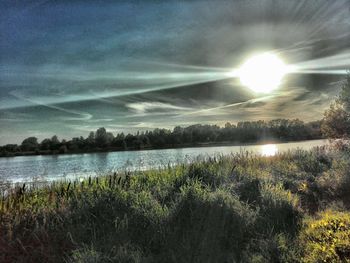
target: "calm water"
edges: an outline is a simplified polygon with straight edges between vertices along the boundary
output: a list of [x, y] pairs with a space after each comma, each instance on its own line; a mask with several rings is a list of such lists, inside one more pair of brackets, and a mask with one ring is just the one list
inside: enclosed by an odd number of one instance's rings
[[79, 178], [91, 175], [92, 176], [109, 172], [125, 170], [133, 170], [155, 168], [170, 164], [185, 163], [191, 162], [199, 156], [206, 157], [218, 154], [226, 155], [243, 151], [247, 151], [268, 156], [274, 156], [276, 153], [298, 148], [305, 149], [310, 149], [316, 146], [321, 146], [327, 144], [327, 140], [313, 140], [309, 141], [288, 143], [259, 145], [237, 146], [204, 147], [156, 150], [132, 151], [101, 153], [78, 154], [47, 156], [29, 156], [6, 158], [0, 158], [0, 180], [7, 180], [15, 182], [38, 180], [51, 180], [69, 178]]

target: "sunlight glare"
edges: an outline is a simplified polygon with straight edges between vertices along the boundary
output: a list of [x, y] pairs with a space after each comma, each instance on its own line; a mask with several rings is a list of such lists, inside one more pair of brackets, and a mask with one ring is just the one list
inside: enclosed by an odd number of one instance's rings
[[262, 53], [264, 54], [257, 55], [250, 58], [238, 69], [238, 73], [241, 83], [255, 92], [260, 93], [267, 93], [272, 91], [277, 88], [280, 84], [282, 79], [287, 72], [287, 68], [283, 61], [277, 56], [271, 53]]
[[261, 154], [264, 156], [273, 156], [277, 154], [278, 150], [276, 145], [274, 144], [265, 144], [267, 145], [262, 145], [261, 148]]

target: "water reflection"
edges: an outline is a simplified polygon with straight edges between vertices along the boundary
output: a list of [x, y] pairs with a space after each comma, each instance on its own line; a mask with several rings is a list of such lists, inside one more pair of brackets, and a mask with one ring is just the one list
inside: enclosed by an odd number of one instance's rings
[[278, 151], [278, 149], [276, 145], [274, 144], [265, 144], [267, 145], [262, 145], [261, 148], [261, 154], [264, 156], [272, 156], [276, 155], [276, 154]]
[[0, 158], [0, 181], [9, 181], [16, 182], [31, 181], [35, 178], [42, 176], [49, 181], [53, 180], [62, 179], [85, 178], [89, 176], [93, 176], [110, 173], [115, 171], [120, 172], [127, 170], [143, 170], [153, 168], [162, 168], [179, 163], [188, 163], [199, 160], [198, 156], [206, 157], [218, 155], [228, 155], [242, 152], [242, 150], [266, 156], [273, 156], [280, 152], [284, 152], [289, 150], [298, 148], [306, 150], [313, 148], [311, 147], [326, 145], [326, 140], [308, 141], [276, 144], [233, 146], [228, 146], [189, 148], [153, 150], [133, 151], [102, 153], [78, 154], [35, 156], [25, 156], [4, 158]]

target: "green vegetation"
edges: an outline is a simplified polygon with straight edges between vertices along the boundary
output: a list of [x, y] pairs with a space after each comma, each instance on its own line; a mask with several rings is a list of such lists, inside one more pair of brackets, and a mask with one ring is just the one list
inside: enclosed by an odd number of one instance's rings
[[[192, 164], [166, 167], [162, 169], [89, 178], [81, 182], [57, 182], [47, 185], [17, 186], [13, 188], [0, 185], [0, 262], [131, 262], [189, 262], [193, 263], [234, 262], [302, 262], [307, 263], [330, 262], [350, 262], [350, 147], [347, 140], [341, 140], [328, 147], [319, 147], [311, 151], [295, 150], [272, 157], [266, 157], [244, 153], [227, 156], [217, 156], [198, 160]], [[349, 138], [350, 128], [350, 78], [348, 78], [339, 97], [325, 114], [322, 124], [323, 133], [330, 138]], [[91, 134], [86, 140], [95, 145], [105, 145], [107, 136], [105, 129], [99, 129], [96, 134]], [[41, 147], [63, 147], [55, 136], [41, 143]], [[27, 151], [38, 144], [35, 137], [25, 139], [21, 147]], [[227, 125], [220, 132], [237, 130], [246, 137], [250, 129]], [[177, 134], [172, 138], [183, 138], [186, 130], [177, 127], [171, 134]], [[200, 125], [196, 131], [204, 131], [195, 135], [205, 141], [204, 130], [213, 131]], [[160, 138], [166, 138], [158, 130], [156, 134]]]
[[82, 182], [58, 182], [40, 187], [24, 185], [8, 190], [3, 189], [3, 196], [0, 203], [0, 262], [350, 262], [350, 195], [348, 190], [350, 186], [350, 150], [334, 148], [317, 148], [312, 151], [297, 150], [272, 157], [264, 157], [243, 153], [230, 156], [217, 156], [191, 164], [149, 171], [110, 175], [94, 178], [88, 178]]
[[325, 111], [324, 116], [322, 123], [321, 129], [323, 134], [329, 138], [343, 138], [348, 139], [350, 135], [350, 74], [348, 74], [346, 80], [342, 84], [341, 92], [334, 102], [333, 101], [329, 109]]
[[305, 247], [305, 253], [303, 261], [308, 262], [317, 262], [321, 261], [326, 262], [350, 262], [350, 213], [326, 211], [319, 215], [319, 219], [307, 221], [305, 228], [302, 232], [300, 240]]
[[275, 119], [277, 120], [265, 121], [239, 122], [236, 124], [226, 123], [224, 127], [220, 127], [216, 125], [192, 125], [184, 128], [177, 126], [172, 131], [167, 129], [154, 129], [153, 131], [139, 132], [136, 134], [130, 134], [118, 133], [115, 137], [111, 132], [107, 132], [105, 128], [100, 128], [95, 132], [91, 132], [87, 138], [79, 137], [74, 138], [68, 141], [65, 140], [59, 141], [57, 136], [45, 139], [40, 144], [35, 136], [24, 139], [21, 145], [9, 144], [0, 147], [0, 156], [8, 156], [42, 154], [79, 153], [97, 151], [111, 151], [130, 150], [153, 149], [183, 147], [207, 145], [250, 143], [254, 143], [260, 141], [294, 141], [301, 140], [318, 139], [322, 138], [320, 121], [305, 123], [300, 120]]

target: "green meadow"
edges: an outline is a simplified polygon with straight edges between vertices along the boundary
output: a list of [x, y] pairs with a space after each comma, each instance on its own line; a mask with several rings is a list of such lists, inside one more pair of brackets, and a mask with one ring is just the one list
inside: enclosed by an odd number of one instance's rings
[[296, 150], [270, 157], [266, 157], [245, 153], [201, 159], [191, 164], [165, 167], [156, 170], [108, 175], [72, 182], [56, 182], [46, 185], [19, 185], [15, 188], [3, 189], [0, 205], [0, 262], [195, 262], [350, 262], [350, 172], [350, 151], [346, 148], [330, 146], [307, 151]]

